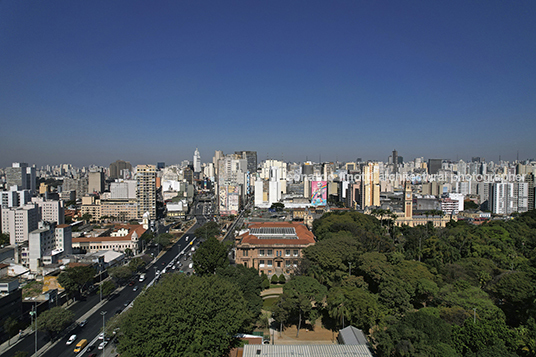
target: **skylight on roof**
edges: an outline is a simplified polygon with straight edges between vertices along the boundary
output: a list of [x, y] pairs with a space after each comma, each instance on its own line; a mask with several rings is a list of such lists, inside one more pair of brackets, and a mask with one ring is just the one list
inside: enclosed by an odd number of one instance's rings
[[250, 234], [255, 236], [261, 239], [296, 239], [298, 238], [294, 227], [262, 227], [260, 228], [253, 228], [250, 230]]

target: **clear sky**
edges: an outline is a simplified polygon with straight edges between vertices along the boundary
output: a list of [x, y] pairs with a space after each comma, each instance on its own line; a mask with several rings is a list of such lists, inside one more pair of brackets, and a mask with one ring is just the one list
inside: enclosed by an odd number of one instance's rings
[[318, 160], [354, 161], [357, 157], [385, 161], [394, 148], [407, 160], [415, 157], [459, 159], [480, 156], [489, 160], [510, 159], [536, 158], [536, 1], [469, 1], [296, 0], [86, 1], [30, 1], [0, 0], [0, 166], [5, 167], [16, 161], [37, 164], [108, 165], [119, 158], [136, 164], [163, 161], [170, 165], [191, 158], [197, 146], [203, 162], [210, 161], [215, 151], [257, 150], [259, 161], [269, 157], [291, 161]]

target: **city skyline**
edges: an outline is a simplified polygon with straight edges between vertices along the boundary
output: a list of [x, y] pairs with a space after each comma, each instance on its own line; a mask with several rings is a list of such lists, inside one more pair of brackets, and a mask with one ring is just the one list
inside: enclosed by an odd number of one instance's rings
[[473, 155], [492, 161], [536, 158], [533, 135], [536, 131], [535, 68], [536, 56], [530, 39], [536, 38], [536, 4], [530, 1], [482, 3], [456, 1], [445, 3], [358, 1], [318, 2], [173, 2], [132, 4], [128, 1], [80, 3], [48, 2], [44, 3], [0, 2], [0, 121], [2, 125], [0, 167], [9, 167], [13, 161], [39, 165], [69, 163], [76, 166], [107, 165], [121, 158], [135, 165], [160, 162], [173, 164], [192, 159], [196, 146], [200, 149], [201, 162], [210, 162], [215, 150], [231, 153], [237, 150], [257, 150], [259, 162], [268, 158], [294, 162], [313, 161], [354, 161], [357, 157], [385, 162], [394, 148], [407, 161], [416, 157], [469, 160]]

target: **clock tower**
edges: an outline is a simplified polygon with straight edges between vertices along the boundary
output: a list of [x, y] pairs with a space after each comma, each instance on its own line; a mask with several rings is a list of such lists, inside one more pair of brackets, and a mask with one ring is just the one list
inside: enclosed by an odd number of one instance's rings
[[408, 181], [405, 182], [404, 197], [404, 217], [410, 219], [412, 218], [412, 194], [411, 183]]

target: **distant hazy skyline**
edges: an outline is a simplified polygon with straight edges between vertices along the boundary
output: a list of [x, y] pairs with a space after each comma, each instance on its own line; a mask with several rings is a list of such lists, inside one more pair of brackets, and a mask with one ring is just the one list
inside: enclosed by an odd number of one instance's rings
[[536, 158], [536, 106], [536, 2], [530, 1], [304, 1], [100, 1], [82, 2], [49, 0], [44, 2], [0, 1], [0, 167], [9, 167], [13, 161], [39, 165], [69, 163], [79, 166], [108, 165], [120, 158], [134, 164], [164, 162], [172, 164], [191, 159], [197, 146], [203, 162], [210, 162], [215, 151], [255, 150], [259, 161], [269, 158], [296, 161], [351, 161], [357, 158], [386, 161], [393, 148], [407, 161], [417, 157], [467, 160], [476, 155], [489, 161], [510, 160]]

